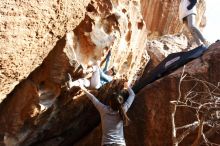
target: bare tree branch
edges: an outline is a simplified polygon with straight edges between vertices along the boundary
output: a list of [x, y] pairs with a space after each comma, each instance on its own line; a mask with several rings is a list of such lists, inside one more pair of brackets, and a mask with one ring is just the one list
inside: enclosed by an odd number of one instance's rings
[[[176, 100], [170, 102], [172, 105], [171, 113], [172, 123], [172, 130], [173, 146], [178, 146], [179, 143], [183, 141], [185, 137], [194, 131], [198, 128], [199, 126], [197, 135], [192, 145], [193, 146], [199, 146], [202, 144], [204, 144], [208, 146], [216, 146], [220, 144], [211, 143], [208, 139], [219, 131], [220, 131], [220, 83], [216, 87], [215, 85], [204, 80], [198, 79], [189, 75], [184, 74], [184, 68], [183, 67], [183, 71], [181, 75], [178, 87], [178, 96]], [[183, 125], [185, 126], [176, 127], [175, 122], [175, 118], [176, 110], [180, 107], [185, 107], [194, 111], [195, 111], [195, 116], [197, 117], [197, 121], [193, 122], [194, 123]], [[182, 96], [181, 89], [182, 84], [183, 80], [185, 83], [186, 81], [195, 82], [191, 89], [183, 95]], [[176, 135], [177, 130], [184, 130], [182, 129], [187, 129], [183, 132], [177, 137], [177, 133]], [[208, 126], [209, 129], [205, 134], [203, 129], [204, 125]]]
[[203, 116], [199, 122], [199, 128], [198, 132], [197, 137], [193, 143], [192, 146], [199, 146], [200, 144], [201, 139], [203, 132], [203, 126], [204, 118]]
[[176, 141], [179, 145], [180, 141], [181, 143], [183, 139], [192, 132], [198, 127], [198, 123], [196, 124], [195, 124], [190, 127], [186, 130], [179, 136], [178, 137]]
[[176, 130], [184, 129], [192, 127], [199, 124], [198, 121], [196, 121], [190, 124], [179, 127], [176, 127]]
[[[175, 126], [176, 128], [175, 123], [175, 115], [177, 106], [175, 105], [174, 105], [171, 112], [172, 112], [171, 116], [172, 128], [172, 134], [173, 146], [178, 146], [178, 141], [176, 137], [176, 130]], [[178, 93], [179, 95], [177, 99], [177, 105], [180, 100], [181, 96], [181, 85], [182, 81], [186, 76], [185, 74], [184, 76], [185, 64], [183, 68], [183, 69], [179, 83], [178, 89]]]

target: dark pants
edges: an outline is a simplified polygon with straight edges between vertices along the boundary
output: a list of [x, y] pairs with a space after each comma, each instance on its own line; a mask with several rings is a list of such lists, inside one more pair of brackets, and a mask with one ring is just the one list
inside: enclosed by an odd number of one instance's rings
[[187, 16], [183, 19], [185, 24], [186, 24], [188, 28], [191, 33], [197, 44], [197, 45], [201, 45], [200, 42], [200, 41], [204, 43], [206, 42], [206, 40], [199, 29], [198, 28], [195, 23], [196, 17], [195, 19], [196, 15], [195, 14], [191, 14]]

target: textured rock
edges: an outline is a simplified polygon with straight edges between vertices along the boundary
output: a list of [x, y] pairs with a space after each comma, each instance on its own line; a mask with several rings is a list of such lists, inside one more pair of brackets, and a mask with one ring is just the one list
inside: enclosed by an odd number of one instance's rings
[[[25, 78], [35, 68], [39, 65], [54, 46], [57, 40], [58, 40], [67, 32], [74, 30], [73, 39], [74, 51], [77, 56], [77, 61], [85, 66], [89, 61], [93, 61], [98, 56], [99, 58], [102, 52], [103, 45], [107, 45], [102, 42], [109, 39], [107, 36], [111, 33], [115, 35], [117, 38], [112, 48], [112, 58], [114, 58], [110, 63], [110, 67], [114, 63], [119, 73], [118, 75], [128, 70], [127, 75], [129, 75], [131, 81], [133, 76], [135, 76], [135, 68], [146, 65], [146, 61], [139, 63], [142, 57], [144, 50], [146, 38], [146, 29], [140, 13], [140, 6], [139, 2], [118, 2], [114, 1], [113, 6], [110, 6], [110, 1], [106, 0], [94, 1], [90, 3], [90, 0], [72, 1], [21, 1], [15, 2], [2, 0], [1, 2], [1, 21], [0, 40], [1, 47], [0, 51], [1, 55], [0, 62], [0, 82], [2, 86], [0, 90], [0, 101], [18, 84], [20, 80]], [[117, 54], [123, 54], [124, 57], [121, 57]], [[69, 53], [73, 53], [71, 49]], [[67, 56], [73, 58], [75, 56]], [[80, 57], [79, 52], [82, 56]]]
[[[139, 133], [141, 133], [141, 137], [139, 140], [143, 142], [144, 140], [144, 144], [139, 145], [172, 145], [172, 135], [171, 131], [172, 127], [171, 122], [171, 106], [170, 101], [177, 99], [178, 95], [178, 86], [180, 78], [183, 68], [180, 68], [172, 74], [157, 81], [144, 88], [137, 96], [136, 99], [132, 113], [141, 113], [137, 118], [133, 118], [134, 122], [134, 127], [128, 127], [134, 130], [136, 125], [140, 125], [141, 128], [138, 129]], [[220, 47], [220, 43], [217, 43], [209, 48], [209, 49], [203, 56], [199, 58], [194, 60], [186, 65], [185, 69], [185, 73], [192, 76], [209, 82], [215, 84], [213, 85], [218, 85], [220, 75], [218, 71], [219, 69], [219, 65], [216, 65], [219, 63]], [[194, 122], [195, 117], [195, 113], [193, 110], [189, 110], [180, 109], [178, 112], [176, 118], [178, 127], [188, 123]], [[195, 83], [191, 82], [183, 82], [182, 87], [182, 91], [188, 91], [193, 88]], [[180, 145], [190, 145], [195, 138], [195, 134], [194, 136], [190, 137]], [[220, 143], [220, 141], [216, 138], [220, 135], [216, 133], [212, 136], [214, 142]], [[202, 90], [204, 89], [197, 87], [201, 92], [206, 92]]]
[[0, 93], [0, 100], [13, 89], [15, 85], [19, 83], [19, 81], [27, 77], [30, 72], [40, 65], [43, 60], [52, 49], [54, 46], [57, 40], [64, 36], [65, 33], [74, 29], [84, 18], [86, 10], [85, 8], [91, 0], [79, 0], [75, 1], [69, 0], [45, 0], [32, 1], [22, 0], [17, 1], [1, 0], [0, 3], [0, 29], [0, 55], [0, 82], [1, 86]]
[[[184, 29], [183, 28], [183, 24], [179, 21], [178, 15], [178, 11], [179, 5], [180, 0], [141, 0], [142, 13], [145, 23], [146, 21], [146, 26], [148, 30], [148, 39], [157, 37], [163, 35], [170, 34], [174, 34], [179, 32]], [[197, 16], [197, 22], [199, 25], [204, 14], [205, 8], [205, 1], [203, 0], [198, 0], [199, 4], [197, 6], [198, 15]]]
[[[29, 145], [71, 145], [77, 141], [95, 127], [99, 122], [99, 115], [87, 98], [80, 93], [79, 88], [74, 88], [70, 91], [66, 91], [64, 87], [67, 80], [67, 73], [70, 73], [74, 80], [85, 76], [90, 77], [84, 74], [84, 69], [98, 59], [102, 59], [108, 49], [112, 49], [112, 59], [109, 66], [113, 64], [117, 70], [116, 78], [123, 76], [132, 82], [137, 73], [138, 69], [146, 64], [148, 60], [146, 59], [142, 62], [142, 56], [145, 52], [146, 39], [146, 29], [139, 10], [140, 4], [137, 2], [115, 2], [113, 3], [109, 0], [98, 0], [96, 1], [91, 1], [86, 8], [83, 20], [74, 29], [58, 40], [55, 46], [48, 54], [40, 65], [29, 74], [27, 78], [21, 81], [7, 96], [0, 105], [0, 125], [4, 125], [0, 127], [0, 142], [4, 140], [7, 145], [13, 145], [17, 144], [22, 146]], [[120, 84], [124, 83], [117, 80], [106, 86], [101, 92], [93, 91], [100, 98], [104, 98], [111, 95], [105, 94], [107, 90], [120, 90]], [[116, 38], [114, 41], [114, 35]]]
[[170, 54], [173, 53], [180, 52], [184, 50], [187, 50], [187, 42], [188, 44], [187, 38], [183, 35], [179, 35], [180, 34], [176, 35], [167, 35], [160, 37], [157, 39], [148, 41], [146, 47], [146, 49], [150, 57], [150, 64], [147, 65], [151, 65], [151, 68], [154, 67], [159, 64], [162, 60]]
[[[67, 72], [71, 74], [74, 80], [85, 76], [84, 69], [98, 59], [102, 59], [108, 49], [112, 49], [112, 58], [109, 66], [114, 65], [117, 70], [117, 77], [125, 76], [131, 82], [136, 81], [151, 56], [153, 63], [151, 68], [146, 68], [147, 71], [157, 64], [169, 53], [179, 51], [187, 45], [186, 38], [175, 36], [165, 36], [159, 40], [150, 42], [146, 45], [146, 28], [140, 13], [140, 5], [149, 30], [151, 38], [165, 34], [179, 32], [183, 26], [178, 21], [177, 11], [178, 1], [162, 1], [156, 0], [140, 1], [129, 1], [123, 0], [117, 1], [103, 0], [59, 1], [18, 1], [14, 2], [3, 0], [1, 4], [0, 33], [1, 54], [0, 63], [0, 81], [3, 86], [0, 90], [1, 97], [8, 94], [6, 99], [0, 105], [0, 145], [4, 142], [8, 145], [24, 145], [46, 146], [51, 145], [55, 146], [62, 145], [100, 145], [101, 139], [101, 126], [95, 127], [100, 123], [99, 115], [91, 103], [77, 87], [67, 92], [64, 87], [67, 79]], [[129, 112], [131, 120], [129, 127], [125, 127], [125, 134], [127, 145], [135, 146], [152, 145], [171, 145], [170, 101], [177, 97], [177, 87], [182, 68], [174, 73], [146, 87], [137, 95], [136, 99]], [[188, 64], [185, 71], [191, 75], [201, 77], [215, 84], [219, 83], [219, 44], [215, 44], [206, 52], [204, 56], [195, 60]], [[118, 79], [93, 92], [101, 101], [110, 96], [107, 91], [118, 90], [122, 88], [123, 80]], [[185, 111], [178, 113], [177, 121], [180, 125], [186, 120], [190, 121], [195, 118]], [[198, 8], [200, 17], [204, 10], [204, 1], [200, 1]], [[189, 145], [192, 141], [193, 136], [182, 145]], [[184, 89], [190, 88], [192, 84], [185, 83]], [[213, 140], [217, 141], [218, 135], [214, 135]], [[116, 39], [112, 42], [115, 35]]]
[[[178, 95], [178, 86], [181, 74], [182, 74], [183, 68], [180, 68], [168, 76], [158, 80], [142, 89], [137, 95], [133, 104], [128, 112], [131, 122], [129, 126], [125, 128], [125, 132], [126, 142], [128, 146], [144, 146], [142, 145], [152, 146], [156, 145], [161, 146], [168, 145], [172, 145], [172, 136], [171, 113], [171, 105], [170, 101], [177, 99]], [[216, 43], [210, 47], [208, 51], [201, 57], [190, 62], [185, 66], [185, 73], [194, 77], [196, 77], [217, 85], [219, 84], [220, 76], [218, 70], [220, 69], [218, 64], [220, 63], [220, 43]], [[100, 145], [101, 141], [101, 125], [95, 129], [87, 136], [77, 143], [77, 146], [96, 145]], [[179, 109], [176, 115], [176, 125], [181, 126], [185, 124], [194, 122], [195, 118], [195, 113], [193, 110]], [[195, 140], [195, 133], [193, 133], [183, 141], [180, 145], [183, 146], [192, 144], [193, 140]], [[183, 91], [188, 91], [194, 86], [195, 82], [183, 82], [182, 87], [183, 93], [186, 93]], [[219, 138], [219, 133], [214, 133], [211, 138], [210, 137], [211, 142], [220, 143]], [[199, 88], [198, 86], [198, 90], [202, 92], [204, 88]], [[94, 138], [96, 140], [94, 143]]]

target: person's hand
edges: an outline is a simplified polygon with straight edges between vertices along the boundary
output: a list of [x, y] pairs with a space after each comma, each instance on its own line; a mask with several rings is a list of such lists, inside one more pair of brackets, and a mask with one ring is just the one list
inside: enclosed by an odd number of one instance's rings
[[84, 83], [79, 82], [79, 86], [83, 91], [87, 91], [86, 87], [82, 84]]
[[94, 66], [100, 66], [101, 62], [100, 58], [99, 60], [98, 58], [94, 63], [93, 67]]
[[93, 70], [92, 66], [90, 67], [86, 68], [88, 69], [83, 70], [84, 75], [85, 74], [89, 74], [89, 73], [93, 72]]
[[127, 89], [129, 86], [128, 82], [125, 82], [124, 85], [125, 88]]
[[82, 90], [86, 90], [86, 89], [82, 83], [80, 82], [79, 81], [79, 86]]
[[92, 68], [92, 72], [96, 72], [99, 68], [99, 66], [97, 65], [93, 65]]

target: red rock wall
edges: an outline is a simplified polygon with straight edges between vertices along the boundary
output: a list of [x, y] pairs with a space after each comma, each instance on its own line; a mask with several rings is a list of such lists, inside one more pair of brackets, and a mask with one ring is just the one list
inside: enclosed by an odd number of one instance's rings
[[[1, 55], [0, 62], [1, 67], [0, 82], [2, 86], [0, 90], [0, 101], [18, 84], [20, 80], [26, 78], [30, 72], [40, 65], [43, 60], [52, 49], [54, 46], [57, 40], [61, 39], [66, 33], [74, 30], [74, 34], [71, 39], [75, 39], [72, 42], [74, 46], [69, 54], [74, 53], [78, 56], [77, 61], [85, 65], [104, 54], [101, 50], [105, 44], [96, 41], [99, 40], [104, 40], [114, 33], [117, 39], [111, 47], [112, 51], [112, 59], [109, 66], [115, 65], [118, 72], [118, 76], [127, 71], [130, 82], [136, 73], [136, 69], [147, 63], [147, 60], [140, 64], [144, 50], [146, 39], [146, 29], [140, 11], [140, 3], [137, 1], [130, 2], [124, 1], [113, 1], [113, 5], [107, 0], [94, 1], [89, 4], [90, 0], [74, 1], [12, 1], [4, 0], [0, 2], [1, 6], [0, 41], [1, 47], [0, 51]], [[68, 52], [66, 52], [68, 57], [75, 57], [73, 56], [68, 56]]]
[[41, 64], [43, 60], [52, 49], [58, 40], [67, 32], [74, 29], [84, 18], [85, 14], [85, 8], [91, 0], [79, 0], [75, 1], [69, 0], [52, 0], [48, 1], [40, 0], [36, 1], [20, 0], [19, 1], [13, 0], [0, 0], [0, 43], [0, 82], [1, 86], [0, 91], [0, 100], [8, 94], [20, 80], [26, 78], [31, 71]]
[[[136, 95], [135, 100], [128, 112], [131, 122], [129, 126], [125, 128], [125, 137], [127, 146], [168, 146], [172, 145], [171, 105], [170, 101], [176, 100], [179, 95], [178, 92], [178, 87], [183, 68], [183, 66], [171, 74], [149, 85], [144, 88]], [[207, 52], [203, 56], [192, 61], [187, 64], [185, 68], [185, 73], [192, 76], [209, 82], [215, 84], [213, 85], [218, 85], [220, 74], [218, 71], [220, 68], [219, 64], [220, 62], [220, 43], [216, 43], [215, 45], [211, 46]], [[176, 126], [178, 127], [187, 124], [193, 123], [196, 119], [194, 110], [188, 110], [184, 108], [178, 108], [176, 115]], [[77, 146], [96, 145], [100, 145], [101, 141], [101, 125], [91, 132], [88, 136], [84, 138], [76, 144]], [[195, 132], [186, 137], [180, 145], [181, 146], [191, 145], [196, 137]], [[183, 82], [181, 90], [183, 93], [183, 95], [192, 88], [196, 83], [192, 81], [185, 82]], [[216, 132], [209, 140], [214, 143], [220, 143], [219, 138], [220, 134]], [[203, 92], [203, 88], [199, 87], [199, 91]]]
[[[2, 85], [1, 92], [2, 97], [9, 93], [8, 98], [1, 103], [0, 110], [0, 124], [5, 126], [0, 129], [0, 145], [5, 136], [5, 141], [13, 145], [17, 143], [27, 145], [31, 143], [38, 145], [68, 145], [76, 141], [74, 134], [82, 134], [80, 130], [74, 133], [74, 127], [88, 126], [88, 134], [75, 145], [100, 145], [101, 139], [101, 126], [98, 127], [90, 133], [89, 132], [98, 121], [91, 120], [99, 116], [90, 102], [75, 89], [69, 93], [65, 93], [61, 90], [67, 79], [67, 73], [71, 73], [75, 80], [83, 76], [82, 67], [78, 66], [78, 62], [84, 67], [98, 59], [104, 54], [103, 48], [107, 47], [112, 50], [112, 59], [109, 66], [115, 65], [118, 71], [117, 76], [126, 75], [130, 82], [136, 79], [139, 68], [143, 68], [149, 59], [148, 54], [145, 49], [146, 39], [146, 28], [141, 15], [141, 11], [148, 26], [147, 27], [150, 31], [149, 36], [153, 37], [164, 34], [180, 32], [182, 26], [177, 21], [177, 1], [133, 1], [119, 0], [112, 3], [108, 0], [96, 0], [94, 1], [55, 1], [47, 2], [41, 1], [35, 2], [15, 1], [17, 2], [1, 1], [1, 14], [2, 14], [0, 42], [2, 48], [0, 52], [2, 54], [0, 62], [1, 68], [0, 80]], [[169, 102], [177, 96], [177, 86], [181, 68], [172, 75], [151, 84], [138, 94], [134, 103], [129, 112], [132, 121], [129, 127], [125, 127], [125, 133], [126, 141], [128, 146], [139, 145], [171, 145], [171, 138]], [[205, 80], [215, 83], [219, 80], [219, 73], [215, 71], [219, 69], [219, 46], [217, 45], [202, 58], [197, 59], [188, 65], [186, 72], [196, 76], [205, 76]], [[39, 104], [42, 100], [47, 100], [51, 102], [50, 108], [44, 111]], [[84, 115], [83, 122], [78, 118], [85, 108], [89, 110], [88, 115]], [[186, 111], [185, 116], [179, 116], [178, 119], [181, 123], [188, 114]], [[38, 94], [42, 82], [43, 84], [43, 95]], [[111, 37], [116, 35], [116, 40], [111, 44]], [[19, 81], [27, 76], [20, 84]], [[43, 142], [35, 143], [39, 140], [43, 140]], [[169, 10], [172, 5], [175, 9]], [[70, 136], [66, 137], [66, 131]], [[198, 13], [203, 13], [203, 9]], [[188, 88], [190, 84], [184, 86]], [[18, 87], [14, 88], [17, 83]], [[142, 12], [140, 9], [142, 5]]]
[[[183, 25], [179, 20], [178, 16], [178, 12], [179, 4], [180, 0], [141, 0], [141, 11], [149, 33], [148, 32], [149, 39], [152, 38], [167, 34], [174, 34], [179, 32], [182, 31]], [[198, 2], [197, 9], [198, 13], [197, 18], [197, 23], [200, 24], [203, 15], [205, 10], [205, 1], [203, 0], [199, 0]]]
[[[62, 136], [61, 144], [66, 145], [71, 144], [82, 136], [86, 132], [92, 129], [95, 124], [99, 121], [97, 112], [92, 121], [87, 124], [89, 117], [83, 114], [85, 122], [85, 131], [79, 131], [74, 128], [81, 128], [76, 125], [82, 119], [78, 117], [85, 107], [88, 111], [94, 113], [94, 107], [88, 103], [88, 99], [84, 98], [80, 98], [80, 102], [76, 102], [75, 97], [79, 95], [78, 89], [74, 89], [66, 93], [63, 88], [67, 79], [67, 73], [71, 74], [74, 80], [86, 76], [82, 71], [98, 59], [103, 59], [103, 55], [106, 55], [105, 49], [112, 49], [112, 58], [109, 66], [114, 65], [117, 71], [116, 79], [124, 75], [131, 83], [135, 78], [139, 68], [145, 66], [148, 60], [147, 57], [142, 63], [146, 40], [146, 29], [139, 9], [141, 4], [136, 1], [129, 2], [125, 1], [112, 3], [108, 0], [99, 0], [95, 1], [91, 1], [85, 9], [81, 12], [84, 16], [78, 24], [69, 30], [66, 27], [72, 24], [67, 24], [63, 28], [51, 22], [56, 29], [63, 29], [58, 33], [48, 33], [52, 35], [52, 39], [44, 38], [52, 44], [48, 45], [48, 54], [44, 59], [42, 63], [34, 69], [22, 70], [20, 77], [24, 77], [25, 74], [30, 73], [24, 80], [20, 81], [16, 87], [8, 94], [6, 98], [0, 105], [0, 125], [5, 125], [0, 128], [0, 141], [4, 140], [7, 145], [23, 145], [36, 144], [40, 141], [45, 144], [53, 143], [53, 145], [59, 144], [60, 141], [56, 142], [56, 138]], [[43, 56], [47, 54], [41, 51], [47, 48], [47, 44], [38, 50], [32, 48], [33, 51], [39, 51]], [[5, 58], [4, 62], [8, 62], [7, 51], [3, 51]], [[69, 134], [68, 139], [65, 135], [61, 136], [67, 130]], [[18, 72], [21, 70], [12, 69], [9, 65], [8, 70], [15, 70]], [[10, 73], [4, 67], [1, 71]], [[2, 90], [2, 95], [10, 91]], [[20, 45], [17, 49], [14, 45], [16, 51], [20, 51]], [[11, 63], [18, 61], [13, 58]], [[8, 79], [3, 75], [3, 81]], [[63, 30], [69, 31], [64, 35]], [[77, 113], [72, 116], [68, 115], [73, 113]], [[51, 51], [50, 45], [54, 45]], [[30, 2], [25, 4], [33, 5]], [[43, 105], [46, 101], [48, 105]], [[116, 39], [112, 41], [115, 35]], [[6, 83], [4, 88], [8, 87]], [[55, 136], [55, 139], [49, 140]], [[54, 15], [47, 14], [51, 17]], [[72, 124], [75, 120], [76, 124]], [[57, 14], [57, 19], [60, 17]], [[58, 42], [54, 40], [59, 39]], [[23, 51], [25, 55], [26, 50]], [[13, 56], [15, 58], [16, 52]], [[27, 63], [34, 63], [30, 61]], [[65, 109], [61, 108], [65, 106]], [[45, 13], [39, 12], [40, 14]], [[40, 45], [36, 43], [35, 45]]]

